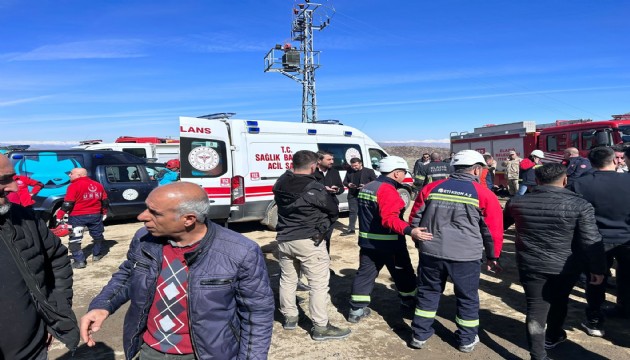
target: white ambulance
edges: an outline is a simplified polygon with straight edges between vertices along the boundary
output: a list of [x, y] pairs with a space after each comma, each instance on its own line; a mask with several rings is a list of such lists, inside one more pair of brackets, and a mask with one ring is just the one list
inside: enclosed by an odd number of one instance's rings
[[[350, 167], [350, 159], [355, 157], [363, 159], [364, 166], [376, 168], [379, 160], [388, 155], [378, 144], [359, 130], [330, 120], [317, 123], [307, 123], [255, 120], [230, 119], [231, 112], [198, 117], [180, 117], [181, 180], [196, 183], [205, 189], [212, 204], [210, 218], [224, 223], [233, 222], [258, 221], [274, 230], [277, 220], [277, 209], [273, 200], [272, 188], [276, 181], [292, 164], [292, 154], [300, 150], [327, 151], [333, 154], [335, 167], [343, 178]], [[409, 175], [399, 192], [407, 205], [412, 201], [412, 179]], [[347, 211], [347, 189], [339, 198], [341, 211]]]

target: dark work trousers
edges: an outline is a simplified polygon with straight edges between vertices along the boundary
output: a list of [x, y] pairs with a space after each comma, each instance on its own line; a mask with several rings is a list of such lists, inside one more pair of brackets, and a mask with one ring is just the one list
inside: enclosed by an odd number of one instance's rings
[[567, 314], [567, 306], [570, 293], [579, 277], [580, 273], [564, 274], [548, 274], [519, 271], [520, 281], [524, 289], [527, 304], [526, 317], [526, 330], [528, 346], [532, 360], [545, 359], [546, 353], [544, 346], [546, 337], [553, 342], [565, 334], [562, 328]]
[[81, 215], [73, 216], [69, 216], [68, 223], [73, 227], [72, 232], [69, 237], [69, 249], [75, 262], [84, 262], [86, 258], [81, 248], [81, 242], [83, 238], [83, 234], [86, 226], [94, 244], [92, 250], [92, 255], [99, 255], [101, 251], [104, 238], [104, 227], [101, 213], [97, 214]]
[[348, 195], [347, 200], [348, 200], [349, 212], [349, 223], [347, 231], [355, 231], [355, 228], [358, 215], [358, 198], [354, 196]]
[[375, 281], [381, 269], [386, 266], [393, 280], [401, 298], [414, 298], [416, 290], [416, 278], [410, 258], [409, 254], [406, 248], [388, 251], [381, 249], [376, 250], [372, 249], [360, 248], [360, 263], [352, 285], [352, 290], [350, 304], [353, 309], [366, 308], [370, 303], [370, 296], [373, 290]]
[[479, 299], [478, 292], [481, 264], [481, 260], [460, 262], [456, 261], [441, 259], [423, 254], [421, 254], [418, 269], [417, 303], [412, 328], [414, 338], [421, 341], [426, 340], [434, 334], [433, 324], [439, 305], [440, 297], [444, 290], [447, 279], [449, 275], [453, 283], [456, 300], [457, 312], [455, 320], [458, 329], [455, 333], [458, 339], [459, 345], [467, 345], [473, 342], [478, 332], [479, 322]]
[[[627, 314], [630, 315], [630, 244], [619, 245], [609, 250], [606, 253], [608, 264], [608, 269], [612, 268], [613, 260], [617, 260], [616, 278], [617, 290], [617, 306]], [[602, 321], [604, 320], [601, 308], [605, 301], [607, 278], [607, 273], [603, 282], [599, 285], [592, 285], [587, 280], [586, 293], [586, 297], [588, 305], [586, 309], [586, 316], [589, 321], [597, 320]], [[587, 279], [589, 278], [587, 273]]]

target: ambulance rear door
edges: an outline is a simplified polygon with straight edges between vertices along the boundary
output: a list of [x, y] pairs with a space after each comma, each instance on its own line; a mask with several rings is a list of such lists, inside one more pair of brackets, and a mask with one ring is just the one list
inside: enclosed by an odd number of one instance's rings
[[[211, 203], [209, 215], [210, 219], [229, 219], [233, 196], [238, 197], [239, 184], [233, 184], [233, 173], [230, 130], [228, 121], [186, 117], [180, 117], [180, 140], [181, 180], [199, 184], [207, 193]], [[233, 186], [235, 190], [233, 195]]]

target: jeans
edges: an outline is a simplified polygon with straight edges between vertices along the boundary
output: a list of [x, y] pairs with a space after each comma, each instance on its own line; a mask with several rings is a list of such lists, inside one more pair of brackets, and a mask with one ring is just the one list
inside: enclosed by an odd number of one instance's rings
[[[528, 346], [532, 359], [545, 359], [546, 351], [544, 347], [545, 339], [556, 340], [566, 334], [562, 328], [567, 314], [567, 306], [571, 290], [579, 277], [580, 273], [564, 274], [547, 274], [521, 271], [519, 273], [521, 283], [524, 289], [527, 304], [526, 317], [526, 330]], [[545, 333], [545, 323], [547, 327]]]
[[[616, 279], [617, 285], [617, 306], [626, 313], [630, 315], [630, 244], [619, 245], [606, 252], [609, 270], [612, 267], [613, 259], [617, 259]], [[606, 288], [608, 275], [606, 274], [603, 282], [599, 285], [593, 285], [587, 282], [586, 293], [586, 298], [588, 305], [586, 309], [586, 315], [588, 320], [598, 320], [603, 321], [603, 317], [601, 308], [605, 301]]]
[[516, 196], [520, 196], [525, 195], [526, 191], [527, 193], [528, 186], [526, 185], [520, 184], [519, 189], [518, 187], [518, 191], [516, 195]]

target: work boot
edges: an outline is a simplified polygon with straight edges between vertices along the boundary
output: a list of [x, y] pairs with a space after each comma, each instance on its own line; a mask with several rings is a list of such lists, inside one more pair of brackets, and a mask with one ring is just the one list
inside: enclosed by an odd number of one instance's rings
[[410, 347], [417, 349], [422, 349], [425, 347], [428, 340], [429, 339], [423, 340], [419, 340], [415, 338], [412, 337], [412, 339], [410, 343], [409, 344]]
[[285, 330], [293, 330], [297, 328], [297, 325], [299, 321], [299, 316], [289, 316], [284, 318], [283, 327]]
[[459, 346], [458, 350], [465, 353], [469, 353], [473, 351], [475, 347], [480, 341], [478, 335], [475, 335], [475, 337], [472, 343]]
[[315, 325], [312, 329], [312, 339], [318, 341], [322, 341], [336, 339], [343, 339], [349, 336], [351, 330], [347, 328], [339, 328], [332, 325], [329, 323], [325, 326], [319, 326]]
[[367, 317], [371, 314], [371, 310], [367, 307], [363, 308], [355, 309], [350, 309], [348, 317], [348, 321], [352, 323], [356, 323], [360, 322], [361, 319]]
[[97, 262], [101, 260], [105, 255], [103, 254], [92, 255], [93, 262]]
[[308, 285], [303, 283], [304, 282], [299, 281], [297, 285], [297, 291], [310, 291], [311, 289], [312, 288]]
[[340, 233], [340, 236], [351, 236], [355, 235], [355, 231], [353, 230], [347, 230], [349, 231], [344, 231]]
[[85, 261], [73, 261], [72, 264], [72, 268], [75, 269], [81, 269], [86, 268], [86, 264], [87, 265]]

